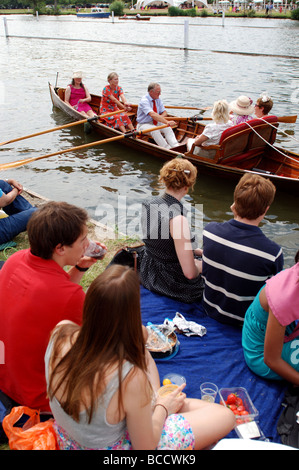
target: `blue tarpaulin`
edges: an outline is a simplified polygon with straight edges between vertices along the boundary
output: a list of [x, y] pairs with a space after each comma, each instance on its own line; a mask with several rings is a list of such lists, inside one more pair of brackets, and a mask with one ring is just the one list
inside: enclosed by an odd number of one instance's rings
[[[205, 327], [207, 331], [203, 337], [178, 334], [180, 345], [177, 354], [167, 359], [155, 359], [162, 382], [163, 376], [171, 372], [182, 374], [186, 379], [187, 384], [185, 391], [188, 397], [200, 398], [200, 384], [207, 381], [215, 383], [220, 388], [245, 387], [254, 405], [259, 413], [257, 421], [262, 433], [272, 442], [281, 443], [280, 438], [276, 429], [278, 419], [283, 409], [281, 405], [287, 385], [286, 381], [270, 381], [262, 379], [251, 372], [244, 360], [241, 338], [241, 329], [220, 323], [206, 315], [201, 303], [186, 304], [151, 292], [141, 286], [141, 301], [142, 319], [144, 326], [149, 322], [156, 324], [162, 324], [166, 318], [173, 319], [177, 312], [181, 313], [187, 321], [193, 321]], [[236, 434], [233, 430], [228, 437], [236, 438]]]

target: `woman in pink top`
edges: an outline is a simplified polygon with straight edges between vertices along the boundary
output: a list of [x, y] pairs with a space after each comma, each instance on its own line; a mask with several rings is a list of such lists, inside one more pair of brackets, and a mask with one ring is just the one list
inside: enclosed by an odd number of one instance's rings
[[294, 259], [296, 263], [293, 267], [284, 270], [268, 280], [246, 312], [242, 333], [242, 343], [246, 362], [252, 371], [265, 378], [277, 380], [285, 380], [298, 386], [299, 382], [299, 329], [296, 323], [299, 318], [299, 249]]
[[73, 75], [71, 84], [67, 86], [65, 93], [65, 102], [69, 105], [74, 108], [84, 116], [84, 117], [89, 118], [96, 116], [96, 115], [88, 103], [92, 100], [88, 90], [84, 84], [83, 86], [82, 79], [83, 75], [82, 72], [75, 72]]

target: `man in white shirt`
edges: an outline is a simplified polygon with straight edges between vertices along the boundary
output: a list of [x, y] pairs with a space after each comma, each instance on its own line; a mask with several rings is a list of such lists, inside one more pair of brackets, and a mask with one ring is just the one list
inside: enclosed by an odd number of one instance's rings
[[137, 131], [145, 130], [155, 126], [160, 126], [164, 124], [168, 124], [168, 127], [154, 131], [150, 133], [157, 145], [168, 149], [179, 145], [171, 126], [176, 125], [175, 121], [166, 119], [167, 113], [160, 97], [161, 91], [161, 86], [157, 83], [150, 83], [148, 87], [148, 92], [141, 100], [138, 106], [137, 119]]

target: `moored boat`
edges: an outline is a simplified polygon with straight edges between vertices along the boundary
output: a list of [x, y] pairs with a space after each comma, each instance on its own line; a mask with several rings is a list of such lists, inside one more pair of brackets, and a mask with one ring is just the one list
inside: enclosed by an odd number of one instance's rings
[[[276, 187], [295, 195], [299, 195], [299, 155], [288, 150], [275, 146], [276, 133], [280, 118], [269, 116], [264, 120], [256, 119], [230, 128], [223, 132], [219, 145], [213, 147], [216, 155], [212, 158], [202, 157], [194, 154], [192, 150], [188, 152], [186, 145], [188, 138], [193, 138], [203, 132], [204, 125], [200, 118], [183, 118], [172, 117], [177, 122], [174, 131], [180, 145], [172, 149], [167, 149], [157, 146], [148, 134], [129, 133], [125, 135], [119, 131], [105, 125], [103, 121], [89, 121], [92, 128], [100, 135], [106, 138], [119, 137], [120, 143], [139, 151], [144, 152], [158, 158], [166, 160], [179, 156], [187, 158], [197, 166], [201, 173], [207, 173], [217, 177], [237, 180], [246, 172], [257, 173], [272, 180]], [[74, 109], [69, 107], [64, 101], [64, 88], [55, 88], [49, 83], [50, 93], [53, 105], [63, 111], [75, 120], [82, 120], [82, 115]], [[92, 100], [90, 104], [95, 113], [99, 114], [101, 96], [91, 94]], [[134, 126], [136, 125], [137, 105], [134, 105], [129, 115]]]
[[82, 12], [78, 11], [77, 16], [77, 17], [95, 18], [109, 18], [110, 14], [109, 12], [106, 12], [100, 8], [96, 7], [98, 8], [92, 8], [90, 12]]

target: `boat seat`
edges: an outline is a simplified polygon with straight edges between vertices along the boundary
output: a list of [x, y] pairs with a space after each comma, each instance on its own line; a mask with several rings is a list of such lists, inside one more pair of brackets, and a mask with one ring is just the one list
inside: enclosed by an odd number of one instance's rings
[[65, 90], [63, 88], [59, 88], [57, 92], [58, 95], [61, 100], [64, 101], [65, 99]]
[[[230, 127], [223, 132], [218, 145], [204, 146], [205, 150], [214, 150], [215, 154], [213, 158], [214, 161], [225, 165], [235, 165], [238, 161], [253, 157], [263, 153], [268, 145], [275, 142], [278, 123], [277, 116], [268, 116], [264, 118], [265, 122], [259, 119], [253, 119], [245, 123]], [[188, 153], [189, 155], [193, 154], [194, 148], [194, 144]], [[268, 121], [271, 125], [267, 125]]]

